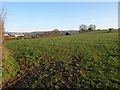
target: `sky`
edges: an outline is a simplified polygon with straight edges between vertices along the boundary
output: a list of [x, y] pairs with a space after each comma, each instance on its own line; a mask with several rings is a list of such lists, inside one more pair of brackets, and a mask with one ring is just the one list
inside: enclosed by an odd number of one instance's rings
[[12, 32], [23, 32], [42, 31], [51, 31], [55, 29], [64, 30], [77, 30], [79, 29], [79, 25], [84, 24], [88, 26], [91, 24], [95, 24], [97, 28], [98, 29], [117, 28], [118, 26], [118, 3], [116, 2], [5, 2], [1, 5], [5, 8], [6, 14], [6, 20], [5, 27], [5, 31]]

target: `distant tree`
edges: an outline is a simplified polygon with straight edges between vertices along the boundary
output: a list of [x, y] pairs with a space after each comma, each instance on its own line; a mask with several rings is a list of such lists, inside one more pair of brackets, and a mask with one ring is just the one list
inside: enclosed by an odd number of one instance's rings
[[96, 29], [96, 25], [92, 24], [90, 24], [88, 28], [88, 31], [94, 31]]
[[113, 29], [114, 28], [109, 28], [109, 31], [107, 32], [111, 32]]
[[54, 28], [53, 33], [57, 34], [60, 33], [59, 29], [55, 29]]
[[79, 31], [80, 32], [86, 32], [87, 30], [87, 26], [83, 24], [81, 26], [80, 24]]
[[70, 33], [66, 32], [65, 35], [70, 35]]

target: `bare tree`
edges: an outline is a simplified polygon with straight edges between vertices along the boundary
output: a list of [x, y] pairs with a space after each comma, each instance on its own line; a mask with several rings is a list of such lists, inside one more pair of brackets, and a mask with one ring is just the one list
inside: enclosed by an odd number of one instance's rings
[[94, 31], [96, 29], [96, 25], [92, 24], [90, 24], [88, 28], [88, 31]]
[[4, 8], [1, 8], [0, 6], [0, 53], [1, 57], [0, 55], [0, 60], [3, 60], [3, 56], [4, 52], [3, 53], [4, 50], [4, 46], [3, 48], [4, 44], [3, 46], [4, 40], [4, 34], [5, 30], [4, 26], [5, 22], [5, 13]]
[[2, 40], [3, 40], [3, 36], [5, 28], [4, 29], [5, 20], [5, 16], [4, 9], [2, 8], [0, 8], [0, 32]]
[[87, 30], [87, 26], [83, 24], [82, 25], [81, 24], [79, 28], [80, 32], [86, 32]]
[[[4, 9], [0, 8], [0, 69], [2, 69], [2, 60], [3, 60], [3, 31], [4, 31], [4, 17], [3, 17], [3, 11], [4, 11]], [[2, 88], [2, 81], [0, 80], [0, 89]], [[0, 73], [0, 76], [2, 76], [2, 73]], [[0, 78], [2, 78], [0, 77]]]

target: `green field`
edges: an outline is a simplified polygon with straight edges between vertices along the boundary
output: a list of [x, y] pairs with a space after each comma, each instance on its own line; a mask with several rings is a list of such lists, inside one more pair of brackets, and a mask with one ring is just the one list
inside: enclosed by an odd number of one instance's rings
[[[68, 36], [53, 37], [47, 38], [32, 39], [24, 40], [16, 40], [8, 41], [5, 43], [7, 48], [9, 52], [9, 58], [3, 63], [6, 63], [3, 68], [3, 82], [7, 82], [7, 80], [21, 76], [24, 76], [19, 80], [17, 81], [9, 87], [30, 88], [43, 88], [48, 87], [63, 88], [65, 87], [70, 88], [74, 87], [79, 88], [120, 88], [120, 80], [118, 72], [119, 64], [118, 36], [118, 32], [117, 31], [113, 31], [109, 33], [106, 32], [108, 31], [93, 31], [95, 32], [90, 32], [77, 34]], [[13, 72], [11, 73], [12, 68]], [[5, 70], [10, 69], [7, 71]]]

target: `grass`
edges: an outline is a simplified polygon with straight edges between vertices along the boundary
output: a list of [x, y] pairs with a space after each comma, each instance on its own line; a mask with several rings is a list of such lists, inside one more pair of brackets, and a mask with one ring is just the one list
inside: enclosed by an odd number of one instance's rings
[[[83, 33], [69, 36], [55, 37], [48, 38], [44, 38], [24, 40], [18, 40], [10, 41], [6, 42], [6, 47], [8, 48], [11, 55], [19, 64], [20, 65], [24, 65], [26, 70], [28, 71], [28, 74], [15, 84], [11, 87], [17, 87], [36, 88], [43, 87], [41, 88], [48, 87], [53, 87], [57, 88], [61, 87], [62, 88], [66, 87], [68, 88], [73, 87], [82, 88], [86, 87], [91, 88], [120, 88], [119, 83], [120, 85], [120, 80], [118, 77], [119, 60], [118, 59], [118, 35], [117, 31], [113, 31], [110, 33], [105, 32], [107, 31], [95, 31], [93, 32]], [[19, 67], [17, 63], [16, 66], [18, 66]], [[13, 68], [15, 68], [14, 65]]]
[[[17, 73], [20, 69], [20, 68], [18, 63], [12, 55], [6, 53], [5, 60], [3, 62], [2, 75], [2, 79], [3, 85], [5, 83], [17, 75]], [[6, 50], [6, 52], [7, 52], [7, 51]]]

